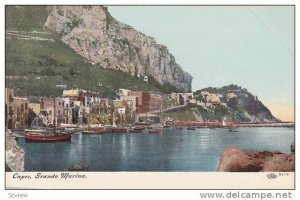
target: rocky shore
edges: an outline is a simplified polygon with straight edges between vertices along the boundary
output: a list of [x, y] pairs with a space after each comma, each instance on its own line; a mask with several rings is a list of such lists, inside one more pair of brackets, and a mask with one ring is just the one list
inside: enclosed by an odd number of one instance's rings
[[259, 151], [255, 152], [251, 151], [244, 151], [237, 148], [226, 148], [223, 152], [220, 158], [219, 163], [217, 170], [219, 172], [278, 172], [291, 172], [295, 171], [295, 157], [294, 153], [286, 154], [276, 151]]
[[17, 145], [15, 138], [12, 133], [9, 129], [6, 129], [5, 134], [6, 132], [5, 139], [5, 146], [6, 160], [5, 167], [6, 171], [24, 171], [24, 157], [25, 153], [23, 149]]

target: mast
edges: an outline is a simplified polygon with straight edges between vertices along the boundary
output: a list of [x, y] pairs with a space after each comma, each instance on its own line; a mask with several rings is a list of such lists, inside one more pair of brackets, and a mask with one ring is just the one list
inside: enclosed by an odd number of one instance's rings
[[56, 99], [54, 96], [54, 130], [55, 134], [57, 134], [56, 130], [57, 122], [56, 109]]

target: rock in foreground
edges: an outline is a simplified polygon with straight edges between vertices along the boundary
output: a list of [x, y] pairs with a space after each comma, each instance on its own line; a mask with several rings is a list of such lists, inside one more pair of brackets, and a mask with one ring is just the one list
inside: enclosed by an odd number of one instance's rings
[[6, 129], [5, 143], [6, 157], [6, 171], [24, 171], [24, 154], [25, 154], [23, 149], [16, 144], [15, 138], [10, 130]]
[[275, 172], [273, 171], [290, 172], [295, 171], [295, 154], [286, 154], [276, 151], [259, 151], [257, 152], [245, 151], [235, 148], [226, 148], [223, 152], [220, 158], [219, 163], [217, 170], [219, 172], [259, 172], [270, 171]]
[[87, 171], [87, 170], [89, 167], [87, 164], [79, 163], [80, 164], [76, 163], [78, 164], [73, 164], [67, 169], [70, 171]]

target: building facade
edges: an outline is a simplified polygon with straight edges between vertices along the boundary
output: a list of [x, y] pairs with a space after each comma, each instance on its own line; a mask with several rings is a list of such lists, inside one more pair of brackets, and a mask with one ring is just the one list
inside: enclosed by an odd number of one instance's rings
[[28, 122], [29, 106], [28, 108], [29, 102], [27, 98], [24, 98], [16, 97], [15, 98], [13, 89], [7, 88], [5, 88], [5, 94], [6, 120], [6, 124], [7, 128], [12, 129], [16, 128], [16, 129], [20, 128], [24, 128], [28, 126]]

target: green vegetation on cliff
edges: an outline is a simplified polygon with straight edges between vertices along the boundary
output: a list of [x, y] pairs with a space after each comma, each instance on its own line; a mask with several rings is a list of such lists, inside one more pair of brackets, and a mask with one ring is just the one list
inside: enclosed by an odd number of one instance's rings
[[[56, 33], [51, 32], [43, 27], [48, 15], [48, 11], [46, 6], [6, 6], [6, 19], [5, 66], [6, 86], [15, 89], [16, 95], [25, 96], [60, 96], [62, 93], [62, 88], [55, 87], [58, 85], [67, 85], [67, 88], [77, 88], [87, 89], [100, 92], [104, 96], [115, 96], [118, 89], [123, 88], [138, 90], [162, 92], [168, 93], [176, 90], [174, 86], [166, 85], [162, 86], [152, 78], [149, 78], [149, 84], [143, 82], [142, 78], [133, 77], [120, 71], [105, 69], [97, 67], [86, 61], [67, 46], [60, 41], [60, 36]], [[8, 77], [10, 76], [18, 76], [16, 77]]]
[[[194, 92], [194, 97], [199, 101], [203, 103], [209, 103], [205, 97], [200, 93], [205, 91], [211, 94], [219, 94], [220, 98], [219, 104], [204, 106], [206, 105], [200, 105], [189, 103], [185, 108], [178, 112], [169, 112], [162, 115], [164, 120], [171, 116], [174, 120], [189, 121], [230, 121], [240, 122], [263, 121], [271, 121], [275, 122], [280, 120], [275, 118], [267, 107], [246, 89], [236, 85], [230, 85], [219, 88], [215, 88], [211, 87], [202, 89]], [[229, 98], [229, 94], [233, 94], [235, 95]]]

